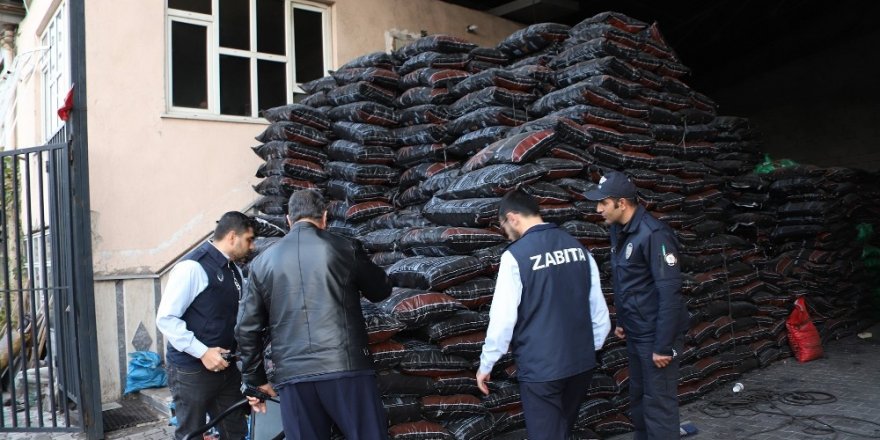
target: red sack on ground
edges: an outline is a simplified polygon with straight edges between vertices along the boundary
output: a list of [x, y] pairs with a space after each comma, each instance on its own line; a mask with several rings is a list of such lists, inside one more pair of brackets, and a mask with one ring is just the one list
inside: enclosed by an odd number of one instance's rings
[[823, 354], [820, 335], [811, 320], [806, 308], [804, 297], [798, 297], [795, 302], [795, 307], [786, 321], [786, 325], [788, 332], [788, 339], [797, 360], [801, 362], [806, 362], [820, 358]]

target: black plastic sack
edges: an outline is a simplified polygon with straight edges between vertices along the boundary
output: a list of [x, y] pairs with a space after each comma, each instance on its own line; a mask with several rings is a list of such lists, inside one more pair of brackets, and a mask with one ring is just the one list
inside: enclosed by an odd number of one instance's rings
[[339, 180], [329, 180], [326, 186], [326, 194], [330, 197], [337, 200], [345, 200], [356, 203], [378, 200], [379, 201], [388, 201], [387, 193], [389, 188], [381, 185], [363, 185], [347, 181]]
[[538, 85], [538, 81], [532, 77], [505, 69], [497, 68], [491, 68], [472, 75], [455, 85], [450, 91], [457, 96], [462, 96], [490, 87], [496, 86], [505, 89], [526, 92], [531, 92]]
[[426, 376], [437, 377], [461, 372], [470, 369], [471, 362], [463, 358], [456, 356], [443, 354], [437, 346], [416, 340], [408, 340], [403, 342], [407, 349], [407, 352], [400, 364], [400, 369], [409, 374], [421, 376]]
[[393, 108], [375, 102], [367, 101], [360, 101], [332, 108], [328, 113], [329, 118], [334, 121], [361, 123], [387, 127], [391, 127], [396, 126], [399, 122], [399, 116]]
[[543, 131], [529, 132], [511, 136], [495, 142], [481, 150], [462, 165], [462, 172], [466, 173], [495, 164], [516, 164], [530, 162], [547, 153], [555, 141], [555, 133], [552, 129]]
[[394, 163], [395, 151], [389, 147], [383, 146], [367, 146], [354, 142], [340, 139], [333, 142], [326, 148], [329, 159], [333, 161], [339, 161], [368, 164], [382, 164], [389, 165]]
[[438, 394], [446, 395], [455, 394], [479, 394], [480, 392], [477, 386], [475, 375], [471, 372], [465, 371], [463, 372], [440, 376], [434, 378], [434, 384]]
[[377, 369], [387, 369], [396, 367], [405, 355], [405, 347], [400, 343], [390, 339], [382, 342], [373, 343], [368, 346], [373, 362]]
[[324, 163], [327, 159], [327, 155], [322, 149], [301, 144], [296, 142], [284, 141], [271, 141], [251, 148], [253, 151], [264, 160], [277, 159], [299, 159], [317, 163]]
[[[611, 377], [600, 372], [594, 372], [587, 390], [587, 395], [593, 398], [600, 397], [611, 397], [619, 392], [616, 381]], [[617, 347], [603, 350], [602, 359], [602, 369], [610, 373], [620, 368], [627, 363], [626, 347]]]
[[320, 91], [308, 95], [302, 98], [299, 102], [300, 104], [309, 106], [320, 110], [324, 107], [330, 105], [326, 92]]
[[287, 221], [286, 216], [275, 216], [257, 215], [253, 217], [256, 224], [255, 232], [255, 236], [260, 237], [283, 237], [288, 232], [289, 228]]
[[536, 182], [531, 184], [522, 186], [521, 189], [527, 194], [532, 196], [540, 206], [549, 205], [556, 205], [565, 204], [571, 201], [571, 195], [565, 190], [553, 184], [546, 182]]
[[398, 395], [382, 395], [382, 403], [386, 412], [389, 425], [396, 425], [402, 423], [418, 421], [422, 419], [421, 412], [421, 406], [418, 398], [412, 396]]
[[347, 85], [358, 82], [368, 82], [389, 90], [396, 90], [399, 86], [400, 76], [391, 70], [375, 67], [368, 67], [364, 68], [354, 68], [342, 69], [331, 73], [331, 75], [336, 81], [339, 86]]
[[398, 143], [391, 130], [380, 126], [362, 123], [342, 122], [335, 122], [332, 127], [333, 131], [339, 138], [366, 145], [392, 146], [396, 146]]
[[438, 423], [422, 420], [420, 421], [403, 423], [394, 425], [389, 428], [389, 437], [393, 440], [455, 440], [453, 436], [444, 428]]
[[361, 304], [362, 313], [365, 322], [369, 343], [374, 344], [386, 341], [405, 328], [405, 324], [399, 321], [390, 314], [380, 309], [376, 304], [362, 299]]
[[486, 440], [492, 438], [494, 425], [494, 421], [492, 417], [487, 415], [479, 415], [465, 418], [459, 418], [446, 422], [446, 427], [456, 440]]
[[312, 107], [300, 104], [290, 104], [282, 106], [275, 107], [261, 112], [261, 116], [270, 122], [289, 121], [310, 126], [319, 130], [328, 130], [330, 127], [330, 121], [324, 113]]
[[489, 322], [489, 316], [469, 310], [457, 311], [454, 315], [440, 321], [429, 324], [427, 328], [429, 341], [434, 342], [451, 337], [485, 330]]
[[404, 92], [395, 102], [396, 106], [403, 109], [417, 106], [428, 105], [443, 105], [448, 104], [454, 101], [454, 96], [445, 88], [417, 87], [413, 87]]
[[[586, 24], [578, 25], [577, 29], [573, 28], [570, 32], [571, 38], [564, 43], [569, 46], [597, 38], [605, 38], [619, 43], [631, 48], [636, 49], [646, 45], [646, 37], [641, 33], [632, 33], [618, 28], [607, 23], [588, 23]], [[665, 46], [652, 41], [653, 45], [651, 46], [656, 52], [668, 57], [669, 54], [662, 50]]]
[[394, 52], [398, 58], [409, 58], [423, 52], [455, 53], [464, 52], [470, 52], [478, 47], [477, 45], [460, 38], [448, 35], [432, 35], [419, 38]]
[[549, 157], [544, 157], [534, 160], [536, 164], [548, 170], [548, 172], [545, 177], [546, 180], [554, 180], [562, 178], [573, 177], [577, 176], [586, 168], [582, 162], [572, 160]]
[[373, 101], [388, 106], [392, 105], [396, 96], [395, 92], [366, 81], [362, 81], [335, 88], [327, 92], [327, 99], [330, 104], [334, 106], [339, 106], [361, 101]]
[[599, 398], [597, 399], [591, 399], [584, 402], [580, 405], [574, 427], [577, 429], [583, 429], [588, 428], [602, 419], [616, 412], [616, 408], [606, 399]]
[[449, 108], [452, 114], [457, 117], [471, 112], [477, 109], [494, 106], [501, 106], [510, 107], [516, 109], [524, 109], [538, 97], [532, 93], [506, 89], [495, 86], [490, 86], [470, 93], [460, 98], [450, 105]]
[[447, 69], [464, 70], [469, 60], [467, 53], [443, 53], [431, 51], [427, 51], [414, 55], [407, 60], [397, 69], [401, 75], [405, 75], [418, 69], [422, 68], [431, 67], [441, 69]]
[[396, 183], [399, 177], [398, 170], [385, 165], [367, 164], [359, 164], [344, 162], [328, 162], [325, 168], [328, 175], [333, 179], [339, 179], [363, 185], [384, 185]]
[[496, 48], [480, 47], [476, 47], [469, 52], [469, 57], [473, 60], [481, 61], [493, 64], [500, 65], [508, 63], [511, 59], [505, 54]]
[[458, 168], [460, 164], [456, 161], [444, 161], [446, 162], [423, 163], [415, 166], [404, 171], [400, 178], [400, 187], [405, 188], [424, 182], [431, 177], [440, 173]]
[[317, 185], [309, 181], [293, 179], [285, 176], [270, 176], [265, 179], [253, 187], [256, 192], [265, 196], [276, 196], [289, 197], [295, 191], [301, 190], [318, 189]]
[[528, 116], [525, 110], [517, 110], [507, 107], [497, 106], [479, 109], [461, 116], [450, 122], [447, 126], [447, 130], [451, 136], [458, 137], [483, 128], [494, 126], [507, 126], [512, 127], [524, 123], [528, 120]]
[[412, 145], [401, 148], [395, 153], [395, 158], [394, 163], [398, 166], [406, 168], [425, 163], [442, 162], [446, 157], [446, 148], [444, 144], [440, 143], [429, 143], [418, 145]]
[[437, 197], [448, 199], [463, 199], [479, 197], [497, 197], [519, 186], [534, 182], [542, 178], [548, 172], [538, 165], [532, 164], [519, 165], [513, 164], [492, 165], [461, 175], [447, 188], [437, 193]]
[[323, 167], [317, 163], [296, 159], [271, 159], [259, 167], [255, 176], [257, 177], [284, 176], [299, 180], [305, 180], [313, 182], [320, 182], [326, 179], [327, 176]]
[[506, 137], [511, 129], [509, 126], [489, 126], [465, 134], [457, 139], [451, 144], [447, 146], [446, 152], [453, 155], [462, 156], [469, 156], [491, 144]]
[[371, 220], [370, 225], [373, 229], [395, 229], [417, 227], [425, 227], [434, 225], [424, 217], [421, 212], [414, 210], [401, 210], [394, 213], [390, 213]]
[[385, 252], [377, 252], [373, 253], [370, 257], [371, 261], [378, 266], [384, 269], [405, 258], [407, 258], [407, 255], [401, 252], [395, 251], [389, 251]]
[[371, 232], [362, 237], [360, 241], [368, 252], [388, 252], [398, 250], [399, 245], [398, 241], [405, 231], [401, 229], [380, 229]]
[[448, 288], [443, 292], [456, 299], [463, 305], [471, 309], [477, 309], [484, 305], [491, 303], [494, 292], [495, 282], [493, 279], [485, 277], [475, 277], [475, 278]]
[[447, 139], [447, 132], [444, 124], [423, 124], [398, 128], [393, 130], [393, 134], [397, 138], [400, 145], [413, 145], [439, 143], [445, 143]]
[[520, 390], [518, 383], [509, 381], [500, 381], [492, 385], [495, 385], [488, 396], [484, 397], [484, 404], [487, 409], [492, 412], [507, 411], [515, 409], [521, 404]]
[[500, 51], [513, 57], [520, 57], [537, 52], [554, 43], [563, 41], [568, 38], [570, 26], [562, 24], [552, 23], [540, 23], [526, 27], [515, 32], [503, 40], [497, 47]]
[[602, 225], [578, 220], [574, 220], [562, 223], [561, 228], [570, 234], [585, 246], [589, 247], [596, 244], [607, 243], [610, 239], [608, 229]]
[[406, 375], [394, 370], [388, 371], [379, 371], [376, 375], [379, 391], [383, 396], [394, 395], [422, 396], [433, 394], [437, 392], [433, 379], [427, 377]]
[[335, 79], [330, 76], [326, 76], [301, 84], [300, 87], [308, 94], [312, 94], [320, 92], [325, 92], [332, 89], [338, 87]]
[[390, 267], [387, 272], [394, 285], [419, 289], [442, 290], [446, 288], [468, 280], [482, 273], [484, 268], [479, 260], [470, 256], [446, 256], [442, 257], [412, 257], [399, 261]]
[[253, 205], [255, 209], [264, 214], [271, 215], [283, 215], [287, 214], [287, 204], [288, 198], [283, 196], [261, 196]]
[[447, 396], [427, 396], [420, 399], [423, 414], [429, 418], [435, 420], [449, 420], [485, 414], [486, 410], [478, 397], [466, 394], [458, 394]]
[[420, 68], [406, 75], [401, 79], [400, 84], [402, 89], [409, 89], [415, 87], [450, 88], [471, 75], [467, 72], [462, 70], [430, 68]]
[[501, 198], [481, 198], [454, 200], [445, 200], [434, 196], [423, 208], [423, 216], [433, 223], [440, 225], [471, 227], [480, 227], [488, 225], [493, 222], [497, 222], [498, 206]]
[[356, 68], [377, 67], [387, 69], [391, 69], [397, 64], [391, 55], [383, 51], [379, 51], [363, 55], [348, 62], [341, 66], [339, 70], [342, 70], [352, 68]]
[[394, 211], [394, 207], [385, 202], [379, 201], [373, 201], [357, 203], [349, 203], [341, 201], [332, 201], [328, 206], [328, 217], [332, 219], [338, 219], [350, 223], [359, 223], [384, 214]]
[[367, 221], [367, 223], [355, 224], [346, 222], [342, 220], [335, 219], [328, 221], [327, 230], [331, 232], [351, 238], [358, 238], [371, 231]]
[[529, 108], [529, 112], [541, 116], [563, 109], [570, 106], [580, 104], [597, 106], [620, 113], [625, 112], [621, 98], [616, 95], [611, 91], [604, 89], [593, 83], [592, 84], [589, 79], [558, 90], [556, 90], [536, 100]]
[[326, 133], [322, 131], [310, 126], [294, 122], [286, 121], [280, 121], [272, 124], [256, 137], [257, 140], [264, 143], [272, 141], [291, 141], [310, 146], [320, 146], [325, 145], [329, 142]]
[[503, 235], [485, 229], [456, 227], [431, 227], [411, 229], [400, 237], [399, 245], [406, 252], [416, 255], [437, 257], [442, 256], [469, 254], [479, 249], [496, 245], [507, 241]]
[[447, 124], [452, 118], [447, 106], [446, 105], [426, 104], [421, 105], [417, 105], [398, 111], [400, 125], [405, 126], [428, 124]]
[[410, 327], [417, 327], [426, 323], [433, 322], [465, 309], [461, 304], [451, 297], [442, 293], [422, 290], [420, 289], [394, 288], [392, 295], [378, 304], [379, 308]]

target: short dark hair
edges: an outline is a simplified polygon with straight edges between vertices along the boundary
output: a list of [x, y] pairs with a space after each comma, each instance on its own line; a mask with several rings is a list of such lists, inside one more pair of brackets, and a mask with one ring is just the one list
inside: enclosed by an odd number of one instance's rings
[[302, 219], [322, 220], [324, 214], [327, 209], [327, 205], [322, 195], [317, 190], [300, 190], [292, 193], [289, 199], [288, 206], [288, 215], [292, 223]]
[[256, 230], [256, 223], [252, 218], [238, 211], [231, 211], [224, 213], [217, 222], [214, 232], [214, 238], [221, 239], [227, 236], [229, 232], [233, 232], [238, 235], [243, 234], [249, 230]]
[[513, 212], [526, 216], [535, 216], [540, 215], [539, 206], [535, 198], [520, 189], [517, 189], [506, 194], [502, 199], [499, 205], [499, 210], [498, 214], [499, 218], [505, 217], [507, 213]]

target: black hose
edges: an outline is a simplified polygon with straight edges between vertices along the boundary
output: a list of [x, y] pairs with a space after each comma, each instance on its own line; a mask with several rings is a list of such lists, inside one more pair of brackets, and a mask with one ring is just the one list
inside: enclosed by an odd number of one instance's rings
[[[799, 406], [800, 407], [829, 404], [837, 401], [836, 396], [822, 391], [800, 390], [781, 393], [765, 389], [752, 389], [729, 396], [710, 399], [704, 404], [697, 407], [700, 412], [712, 418], [729, 418], [735, 416], [750, 416], [761, 414], [786, 418], [780, 425], [773, 428], [748, 434], [744, 438], [752, 438], [757, 435], [769, 433], [792, 425], [801, 427], [803, 433], [813, 436], [826, 436], [831, 435], [835, 438], [842, 434], [864, 438], [880, 439], [880, 423], [855, 417], [826, 414], [802, 415], [792, 414], [779, 405]], [[846, 421], [848, 426], [860, 424], [865, 428], [866, 432], [859, 432], [833, 425], [831, 419], [839, 421]]]

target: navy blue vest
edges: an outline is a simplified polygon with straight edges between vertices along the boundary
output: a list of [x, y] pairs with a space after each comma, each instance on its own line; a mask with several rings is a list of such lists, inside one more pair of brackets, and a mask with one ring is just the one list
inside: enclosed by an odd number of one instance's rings
[[[196, 339], [209, 347], [221, 347], [234, 351], [236, 347], [234, 332], [238, 309], [239, 293], [235, 281], [239, 275], [229, 265], [225, 256], [210, 243], [206, 242], [183, 258], [186, 260], [192, 260], [199, 263], [207, 275], [208, 284], [204, 290], [198, 294], [192, 303], [182, 316], [188, 330], [193, 332]], [[200, 360], [167, 344], [167, 360], [179, 366], [203, 366]]]
[[531, 227], [519, 240], [507, 247], [518, 263], [523, 289], [511, 345], [518, 368], [518, 379], [525, 382], [540, 382], [562, 379], [593, 369], [596, 363], [589, 299], [591, 284], [591, 273], [587, 250], [574, 238], [553, 224], [542, 224]]

